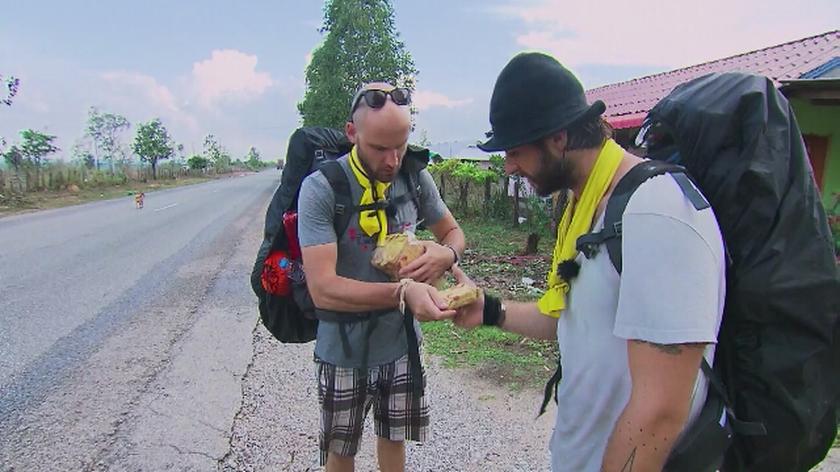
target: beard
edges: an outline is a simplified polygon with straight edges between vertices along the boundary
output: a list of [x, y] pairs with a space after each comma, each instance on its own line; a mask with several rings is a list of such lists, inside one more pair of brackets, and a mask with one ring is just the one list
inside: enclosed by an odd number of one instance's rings
[[565, 150], [561, 156], [552, 155], [545, 146], [540, 146], [540, 155], [541, 169], [533, 176], [528, 176], [528, 179], [537, 194], [542, 197], [546, 197], [557, 191], [571, 189], [574, 183], [573, 179], [574, 171], [572, 164], [565, 156]]

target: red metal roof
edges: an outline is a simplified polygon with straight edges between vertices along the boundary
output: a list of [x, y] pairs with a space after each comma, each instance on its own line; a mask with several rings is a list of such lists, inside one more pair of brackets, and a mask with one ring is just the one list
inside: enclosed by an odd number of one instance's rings
[[617, 129], [639, 127], [648, 111], [677, 85], [708, 73], [737, 71], [755, 73], [771, 77], [779, 86], [781, 80], [795, 79], [840, 55], [840, 29], [827, 33], [693, 66], [591, 89], [586, 92], [587, 99], [591, 102], [598, 99], [603, 100], [608, 105], [604, 117]]

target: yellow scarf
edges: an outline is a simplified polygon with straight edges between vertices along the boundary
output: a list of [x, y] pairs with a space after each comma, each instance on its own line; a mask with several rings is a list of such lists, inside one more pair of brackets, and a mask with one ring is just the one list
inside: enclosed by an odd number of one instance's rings
[[549, 317], [559, 318], [561, 311], [566, 308], [566, 295], [570, 288], [569, 283], [557, 274], [559, 263], [577, 258], [576, 244], [579, 237], [590, 231], [595, 213], [608, 188], [623, 157], [624, 150], [612, 139], [606, 141], [599, 154], [593, 169], [586, 182], [578, 202], [573, 199], [568, 202], [557, 228], [557, 237], [550, 271], [548, 275], [548, 289], [538, 302], [538, 307], [541, 313]]
[[[385, 194], [391, 183], [377, 182], [370, 177], [365, 170], [359, 158], [355, 145], [351, 151], [349, 160], [351, 169], [358, 182], [363, 189], [360, 205], [366, 205], [385, 200]], [[359, 225], [361, 229], [367, 236], [371, 237], [378, 232], [378, 245], [383, 244], [388, 230], [387, 216], [385, 210], [375, 210], [361, 211], [359, 218]]]

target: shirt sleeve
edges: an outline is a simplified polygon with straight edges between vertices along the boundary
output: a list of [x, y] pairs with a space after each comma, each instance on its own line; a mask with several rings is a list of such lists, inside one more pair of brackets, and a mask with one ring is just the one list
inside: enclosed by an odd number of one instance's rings
[[[695, 224], [672, 215], [657, 213], [626, 213], [623, 219], [622, 252], [623, 262], [614, 334], [620, 338], [638, 340], [661, 344], [700, 343], [716, 343], [725, 289], [722, 250], [719, 234], [708, 228], [716, 228], [716, 224]], [[714, 218], [710, 211], [702, 218]]]
[[303, 180], [298, 200], [298, 238], [301, 247], [305, 247], [333, 243], [337, 241], [334, 225], [334, 217], [335, 197], [331, 188], [325, 177], [319, 172], [315, 172]]

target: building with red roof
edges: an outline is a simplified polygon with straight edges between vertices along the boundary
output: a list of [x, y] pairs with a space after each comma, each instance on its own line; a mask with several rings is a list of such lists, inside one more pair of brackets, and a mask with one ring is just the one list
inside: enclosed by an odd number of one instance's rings
[[800, 126], [810, 156], [815, 178], [823, 192], [824, 200], [829, 205], [833, 204], [834, 194], [840, 193], [840, 29], [823, 34], [692, 66], [590, 89], [586, 92], [588, 101], [602, 100], [608, 105], [604, 117], [615, 128], [617, 140], [626, 146], [630, 144], [649, 110], [678, 85], [700, 76], [715, 72], [745, 72], [759, 74], [771, 78], [790, 101]]

